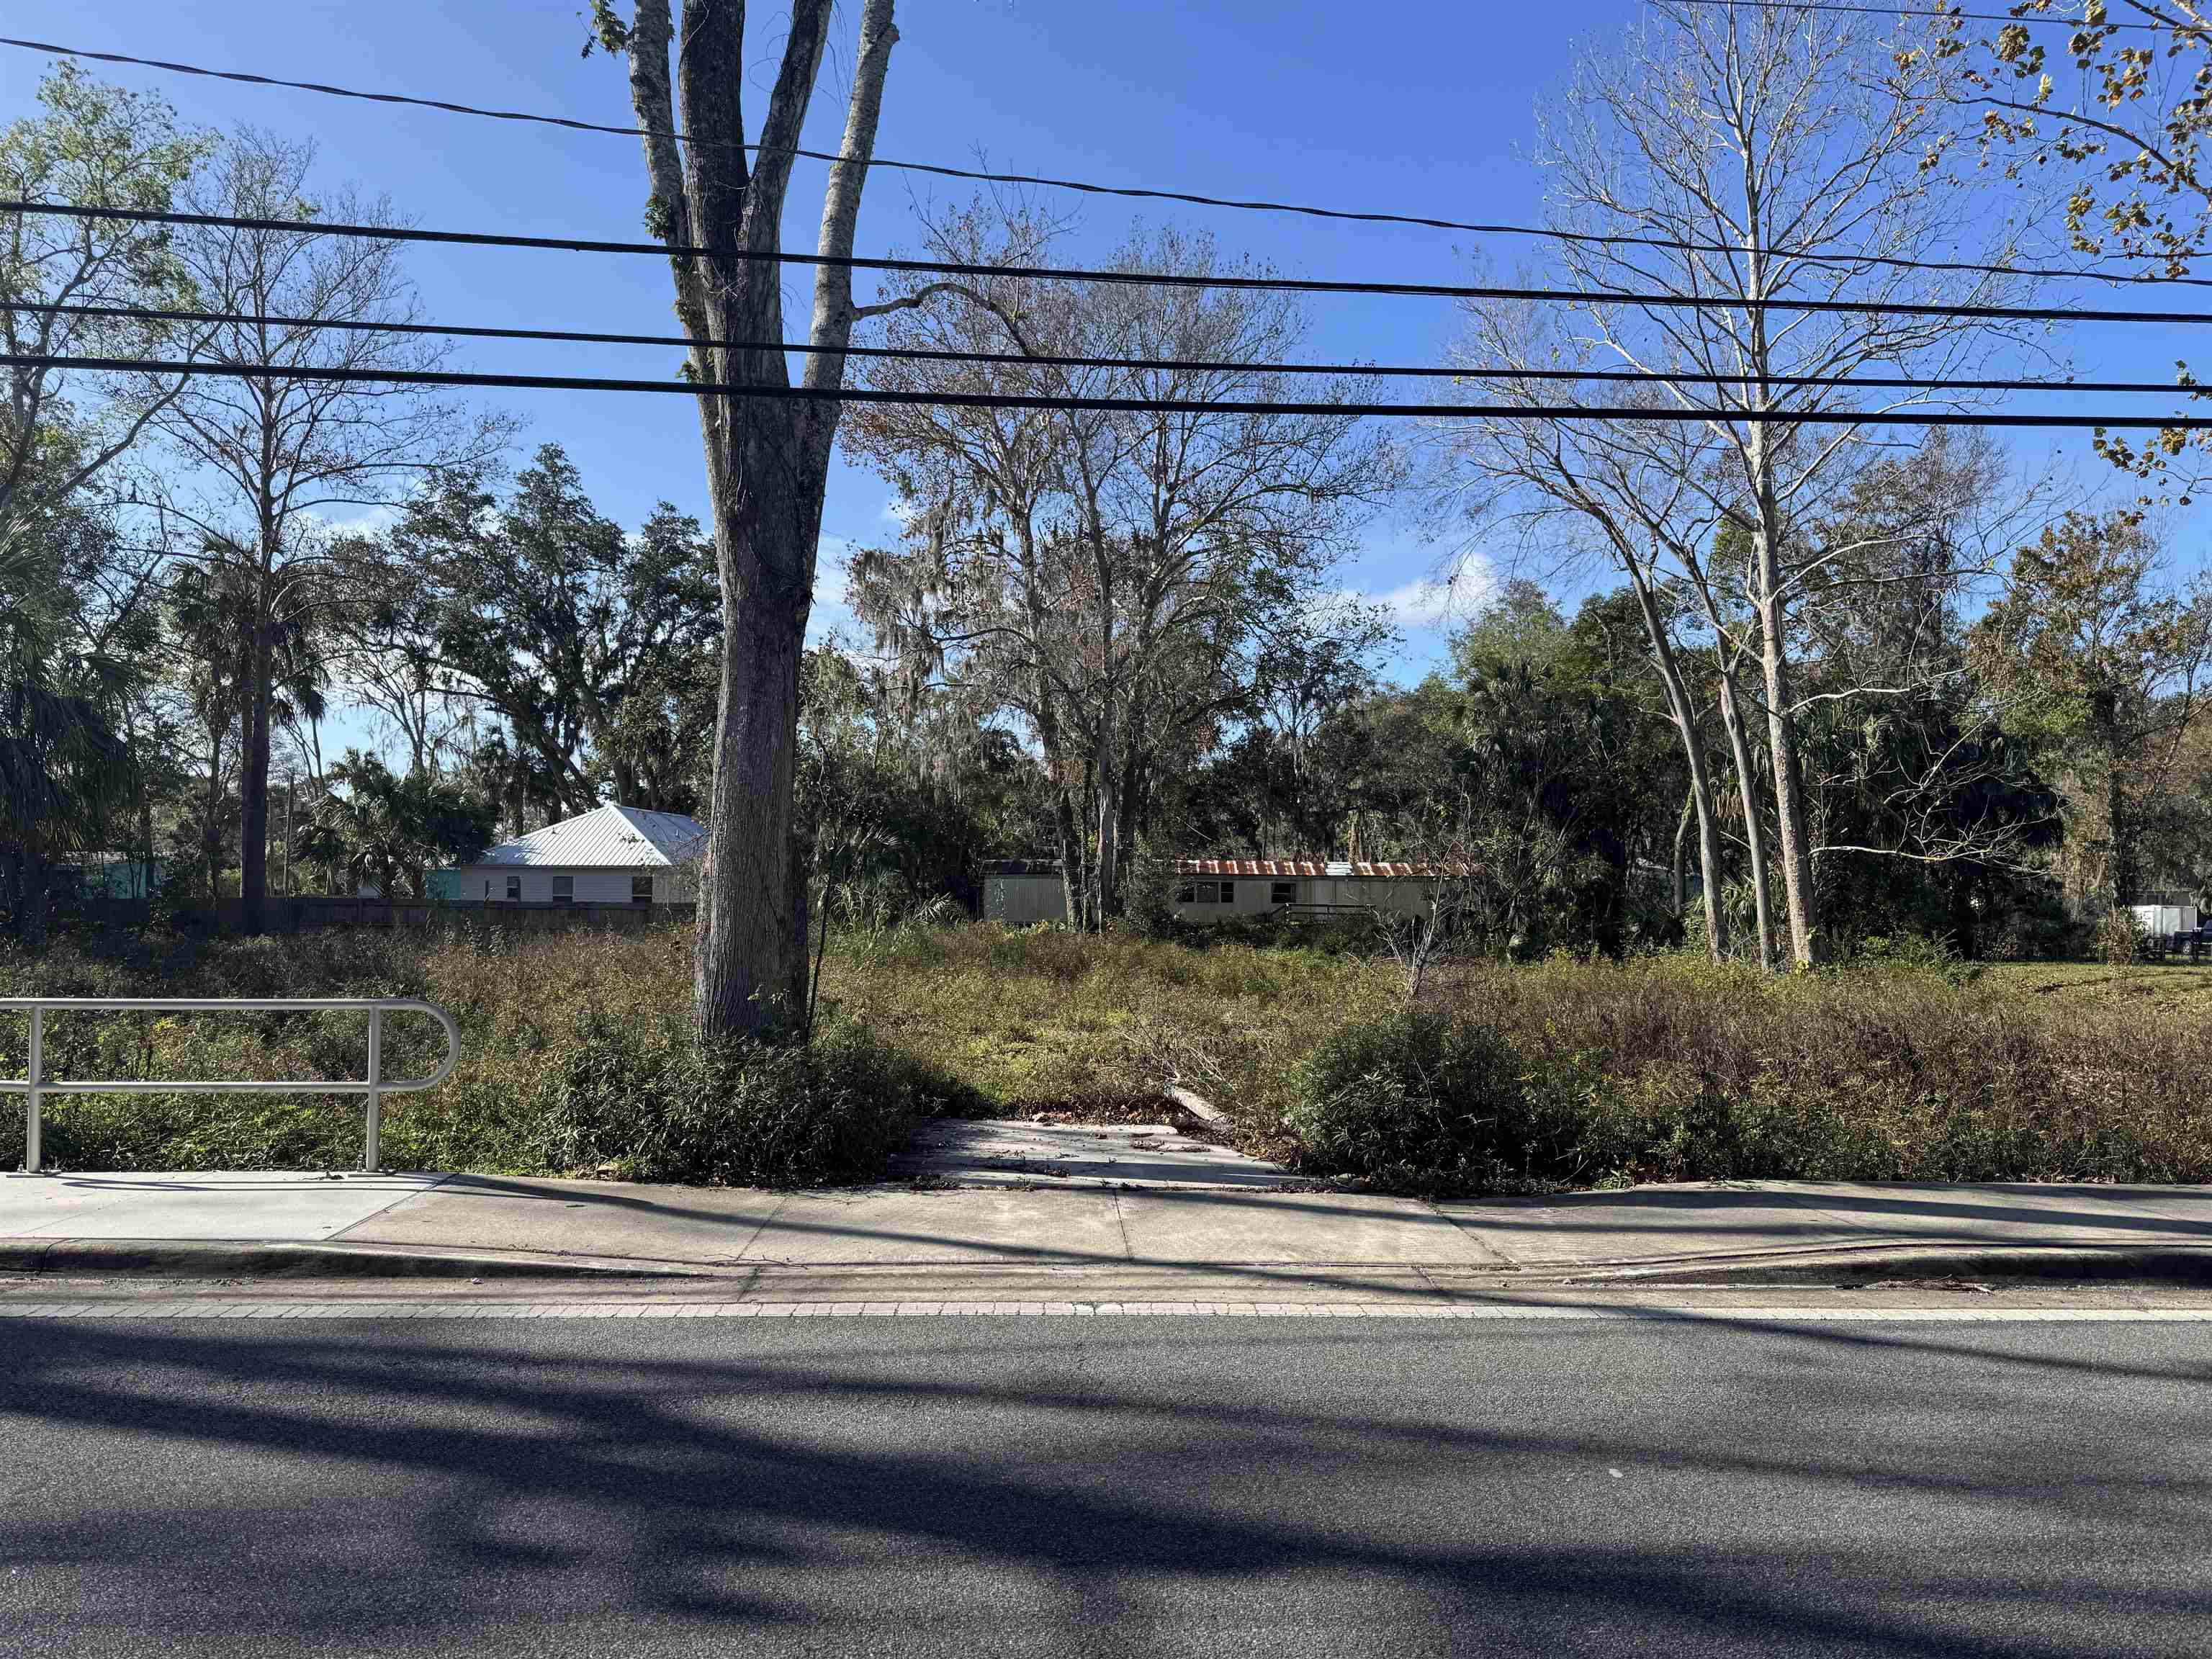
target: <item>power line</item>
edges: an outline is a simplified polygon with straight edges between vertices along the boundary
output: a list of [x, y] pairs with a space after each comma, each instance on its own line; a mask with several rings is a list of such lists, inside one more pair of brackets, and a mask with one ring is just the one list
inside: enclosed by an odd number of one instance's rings
[[1424, 404], [1110, 398], [752, 386], [717, 382], [236, 364], [16, 353], [0, 354], [0, 368], [40, 368], [292, 381], [329, 381], [435, 386], [711, 395], [775, 402], [794, 401], [1020, 410], [1340, 417], [1504, 418], [1644, 423], [1741, 422], [1757, 425], [1834, 425], [1922, 428], [1941, 426], [2034, 428], [2212, 430], [2212, 415], [2087, 416], [2062, 414], [1970, 413], [1948, 410], [1809, 412], [1789, 410], [1671, 409], [1601, 405]]
[[2067, 27], [2076, 30], [2116, 28], [2154, 30], [2163, 27], [2172, 28], [2177, 33], [2204, 32], [2202, 25], [2112, 21], [2092, 25], [2084, 19], [2046, 15], [2021, 15], [1942, 9], [1924, 10], [1902, 4], [1888, 6], [1844, 3], [1841, 0], [1646, 0], [1646, 3], [1662, 3], [1738, 9], [1748, 11], [1788, 13], [1804, 12], [1908, 17], [1927, 21], [1976, 21]]
[[[1277, 213], [1334, 221], [1403, 225], [1490, 235], [1534, 238], [1579, 246], [1645, 247], [1659, 251], [1736, 255], [1741, 250], [1723, 242], [1566, 230], [1561, 228], [1221, 197], [1185, 191], [1119, 185], [1024, 173], [1001, 173], [872, 156], [864, 165], [975, 182], [1019, 185], [1126, 198], [1170, 201], [1218, 209]], [[817, 150], [693, 138], [685, 133], [599, 124], [546, 113], [493, 109], [421, 96], [362, 90], [0, 36], [0, 46], [269, 87], [614, 136], [665, 138], [673, 142], [833, 162], [849, 161], [839, 154]], [[1999, 265], [1974, 262], [1790, 250], [1784, 257], [1829, 265], [1865, 264], [1895, 269], [2139, 284], [2212, 285], [2212, 277]], [[1735, 3], [1737, 0], [1698, 0], [1708, 3]]]
[[1704, 296], [1596, 289], [1559, 289], [1506, 285], [1466, 285], [1280, 277], [1231, 274], [1155, 273], [1125, 270], [1010, 265], [861, 256], [836, 256], [720, 246], [529, 236], [42, 203], [0, 198], [0, 210], [103, 220], [202, 226], [395, 241], [775, 263], [942, 276], [1084, 282], [1152, 287], [1572, 303], [1697, 310], [1776, 310], [1797, 313], [2032, 321], [2186, 325], [2212, 322], [2212, 313], [2081, 307], [2047, 307], [1798, 298]]
[[[1723, 386], [1741, 385], [1757, 377], [1700, 372], [1669, 373], [1629, 369], [1328, 363], [1036, 355], [910, 347], [852, 345], [838, 348], [794, 341], [694, 340], [678, 336], [253, 314], [64, 302], [0, 301], [0, 310], [129, 320], [428, 337], [721, 349], [978, 365], [1115, 370], [1489, 380]], [[1897, 390], [1965, 392], [2045, 392], [2120, 395], [2167, 395], [2189, 389], [2170, 382], [2055, 380], [2021, 378], [1936, 380], [1906, 376], [1847, 377], [1774, 374], [1765, 377], [1765, 385], [1792, 388]]]

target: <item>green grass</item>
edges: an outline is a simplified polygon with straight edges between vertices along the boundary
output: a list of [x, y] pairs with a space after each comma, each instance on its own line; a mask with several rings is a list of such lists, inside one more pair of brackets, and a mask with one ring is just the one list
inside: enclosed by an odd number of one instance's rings
[[2027, 994], [2074, 996], [2090, 992], [2159, 1001], [2185, 1001], [2212, 995], [2212, 965], [2155, 963], [2117, 968], [2102, 963], [2017, 963], [1994, 965], [1985, 970], [1991, 979]]
[[969, 1093], [966, 1110], [998, 1115], [1074, 1109], [1103, 1117], [1157, 1117], [1164, 1107], [1164, 1085], [1176, 1081], [1223, 1103], [1255, 1097], [1267, 1066], [1349, 1006], [1374, 1002], [1395, 981], [1389, 965], [1300, 950], [1228, 944], [1204, 950], [1118, 935], [1090, 939], [1059, 930], [1010, 931], [981, 926], [902, 932], [837, 943], [824, 976], [824, 1003], [908, 1054], [949, 1069]]
[[[1102, 1118], [1158, 1118], [1170, 1081], [1193, 1088], [1230, 1114], [1238, 1144], [1316, 1173], [1349, 1172], [1403, 1190], [1536, 1188], [1720, 1177], [2212, 1181], [2212, 1097], [2199, 1062], [2212, 1048], [2212, 969], [2024, 964], [1965, 972], [1888, 961], [1775, 980], [1688, 958], [1449, 966], [1432, 975], [1418, 1027], [1405, 1024], [1397, 970], [1389, 960], [1232, 940], [1206, 947], [965, 925], [836, 939], [823, 978], [824, 1036], [817, 1064], [744, 1054], [701, 1056], [688, 1036], [691, 942], [685, 930], [419, 938], [362, 934], [144, 946], [107, 955], [64, 944], [37, 960], [0, 956], [0, 994], [422, 995], [451, 1009], [462, 1026], [464, 1060], [447, 1085], [389, 1103], [385, 1146], [392, 1166], [562, 1172], [609, 1164], [639, 1177], [811, 1182], [872, 1175], [915, 1114], [1063, 1112]], [[49, 1153], [60, 1168], [343, 1167], [359, 1157], [358, 1104], [343, 1099], [176, 1095], [158, 1081], [191, 1077], [357, 1076], [362, 1054], [360, 1017], [58, 1018], [49, 1060], [61, 1074], [145, 1076], [146, 1092], [58, 1101], [50, 1112]], [[387, 1036], [389, 1073], [429, 1071], [441, 1045], [428, 1022], [394, 1022]], [[21, 1074], [22, 1020], [0, 1016], [0, 1066]], [[0, 1117], [0, 1167], [21, 1158], [20, 1118]]]

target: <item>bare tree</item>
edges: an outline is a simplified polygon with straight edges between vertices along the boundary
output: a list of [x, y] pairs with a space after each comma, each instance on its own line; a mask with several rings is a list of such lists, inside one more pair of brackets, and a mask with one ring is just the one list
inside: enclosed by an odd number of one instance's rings
[[395, 733], [406, 750], [410, 771], [436, 770], [461, 740], [472, 715], [466, 689], [443, 659], [438, 641], [438, 594], [409, 574], [395, 583], [386, 547], [372, 538], [349, 538], [334, 551], [342, 587], [331, 619], [334, 665], [354, 698], [380, 716], [386, 736]]
[[[1060, 422], [1043, 410], [872, 405], [857, 411], [847, 443], [889, 480], [916, 516], [910, 527], [920, 538], [904, 556], [856, 560], [857, 596], [884, 644], [915, 671], [935, 672], [950, 654], [964, 658], [967, 675], [1030, 722], [1045, 762], [1070, 925], [1081, 925], [1089, 844], [1081, 827], [1084, 775], [1073, 721], [1085, 690], [1074, 620], [1060, 598], [1072, 586], [1059, 493]], [[1015, 337], [1041, 355], [1073, 355], [1076, 322], [1070, 288], [996, 274], [953, 285], [913, 283], [908, 292], [943, 301], [901, 317], [889, 334], [893, 343], [972, 353], [1021, 352]], [[1003, 210], [988, 217], [979, 207], [941, 222], [931, 230], [932, 251], [966, 264], [1035, 264], [1043, 258], [1056, 227], [1026, 210]], [[892, 389], [949, 386], [1044, 395], [1066, 383], [1031, 363], [946, 365], [940, 370], [882, 359], [869, 384]], [[1079, 428], [1095, 418], [1079, 410], [1070, 417]]]
[[[806, 854], [794, 832], [793, 788], [803, 640], [813, 599], [824, 488], [841, 413], [845, 348], [855, 321], [878, 308], [855, 304], [849, 270], [835, 262], [851, 254], [896, 30], [893, 0], [862, 0], [842, 143], [825, 187], [806, 358], [799, 379], [805, 400], [701, 394], [698, 405], [720, 574], [725, 636], [695, 988], [699, 1029], [708, 1036], [794, 1034], [803, 1024], [809, 937]], [[680, 252], [672, 253], [676, 313], [692, 345], [688, 370], [702, 382], [783, 392], [793, 386], [784, 352], [727, 344], [784, 338], [783, 268], [776, 255], [794, 155], [828, 42], [834, 0], [793, 0], [777, 70], [749, 167], [743, 95], [752, 82], [744, 52], [747, 9], [741, 0], [685, 0], [679, 52], [668, 0], [635, 0], [626, 20], [615, 0], [592, 0], [595, 43], [629, 58], [630, 99], [646, 137], [649, 227]]]
[[[193, 465], [168, 507], [204, 537], [207, 556], [240, 572], [246, 607], [240, 756], [241, 894], [246, 927], [260, 927], [265, 898], [274, 653], [279, 638], [326, 594], [331, 571], [329, 516], [392, 503], [429, 470], [484, 460], [505, 446], [508, 424], [474, 415], [419, 386], [311, 378], [321, 369], [405, 373], [436, 368], [447, 352], [442, 344], [365, 325], [404, 325], [420, 319], [397, 242], [317, 235], [313, 230], [208, 224], [179, 239], [176, 252], [207, 309], [242, 319], [210, 326], [197, 353], [202, 361], [235, 368], [285, 371], [285, 378], [197, 376], [157, 414], [158, 426]], [[241, 219], [311, 220], [317, 212], [307, 192], [314, 150], [247, 130], [231, 141], [190, 199], [196, 212]], [[331, 204], [341, 219], [394, 224], [387, 204], [340, 197]]]
[[[1159, 410], [973, 410], [923, 404], [872, 408], [855, 422], [858, 447], [902, 490], [913, 514], [908, 550], [860, 564], [862, 598], [904, 646], [999, 676], [1037, 732], [1062, 801], [1057, 812], [1073, 918], [1097, 921], [1121, 911], [1121, 874], [1162, 754], [1250, 699], [1250, 659], [1271, 616], [1306, 605], [1345, 535], [1392, 477], [1390, 453], [1352, 416], [1237, 413], [1220, 405], [1281, 398], [1285, 377], [1263, 365], [1285, 359], [1305, 334], [1303, 310], [1281, 294], [1112, 283], [1047, 285], [1012, 276], [969, 286], [914, 284], [927, 308], [901, 316], [890, 332], [896, 343], [998, 352], [1022, 360], [1000, 365], [899, 362], [874, 375], [883, 385], [939, 392], [974, 386], [1171, 404]], [[933, 233], [933, 251], [962, 263], [1029, 263], [1053, 228], [1019, 211], [993, 218], [979, 210], [948, 221]], [[1210, 241], [1170, 231], [1130, 243], [1115, 258], [1130, 272], [1212, 275], [1223, 267]], [[1300, 395], [1322, 401], [1358, 402], [1364, 383], [1350, 376]]]
[[[1956, 379], [1998, 349], [2002, 325], [1960, 318], [1954, 309], [2011, 297], [2019, 280], [1992, 270], [1922, 270], [1908, 263], [1932, 245], [1954, 249], [1982, 240], [1961, 262], [2002, 268], [2014, 252], [2008, 232], [1978, 239], [1963, 184], [1942, 164], [1954, 114], [1944, 61], [1909, 49], [1911, 21], [1879, 40], [1863, 17], [1776, 7], [1705, 9], [1655, 1], [1655, 18], [1609, 52], [1588, 56], [1545, 118], [1542, 157], [1552, 175], [1548, 222], [1582, 238], [1559, 245], [1563, 285], [1653, 298], [1584, 302], [1574, 310], [1573, 332], [1601, 360], [1649, 374], [1680, 406], [1715, 410], [1706, 426], [1718, 465], [1689, 475], [1720, 520], [1749, 538], [1748, 575], [1773, 792], [1776, 844], [1796, 961], [1816, 960], [1813, 845], [1797, 720], [1790, 612], [1826, 556], [1804, 527], [1880, 450], [1865, 428], [1832, 418], [1844, 412], [1961, 406], [1957, 395], [1939, 391], [1870, 392], [1826, 383], [1865, 373]], [[1939, 306], [1942, 314], [1887, 312], [1899, 301]], [[1793, 300], [1844, 309], [1793, 311]]]
[[[1487, 393], [1501, 412], [1439, 423], [1430, 484], [1439, 506], [1481, 526], [1497, 523], [1556, 557], [1589, 547], [1629, 579], [1689, 775], [1688, 809], [1698, 828], [1707, 948], [1717, 959], [1728, 954], [1729, 933], [1721, 899], [1723, 830], [1705, 726], [1683, 669], [1668, 586], [1686, 574], [1703, 580], [1699, 550], [1720, 515], [1692, 479], [1714, 469], [1717, 439], [1699, 424], [1658, 425], [1645, 432], [1623, 423], [1541, 421], [1511, 411], [1558, 403], [1565, 395], [1620, 402], [1662, 403], [1664, 392], [1644, 391], [1624, 398], [1613, 386], [1559, 379], [1595, 355], [1591, 345], [1556, 327], [1533, 304], [1471, 301], [1454, 361], [1484, 370]], [[1771, 965], [1772, 939], [1765, 913], [1764, 836], [1754, 796], [1746, 793], [1745, 836], [1759, 902], [1758, 946], [1762, 966]], [[1747, 779], [1731, 659], [1723, 666], [1721, 701], [1741, 779]]]

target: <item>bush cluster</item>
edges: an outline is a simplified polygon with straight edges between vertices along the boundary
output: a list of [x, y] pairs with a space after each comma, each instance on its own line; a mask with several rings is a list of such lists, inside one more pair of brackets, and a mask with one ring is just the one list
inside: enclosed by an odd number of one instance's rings
[[2158, 1000], [2127, 989], [2057, 1001], [1930, 963], [1863, 961], [1849, 968], [1778, 979], [1671, 957], [1620, 963], [1553, 962], [1511, 971], [1460, 972], [1419, 1009], [1377, 1008], [1350, 1017], [1285, 1071], [1274, 1107], [1309, 1170], [1357, 1175], [1390, 1189], [1438, 1194], [1713, 1179], [2202, 1182], [2212, 1178], [2212, 1092], [2205, 1089], [2200, 1056], [2212, 1052], [2212, 1000]]
[[[700, 1045], [690, 1029], [690, 935], [670, 930], [507, 937], [495, 932], [441, 939], [338, 933], [294, 939], [214, 940], [164, 934], [106, 956], [58, 948], [36, 959], [0, 957], [0, 995], [424, 996], [448, 1008], [463, 1030], [462, 1061], [438, 1089], [387, 1097], [381, 1150], [387, 1166], [565, 1174], [612, 1169], [633, 1179], [793, 1186], [878, 1176], [913, 1116], [945, 1109], [961, 1091], [850, 1021], [831, 1020], [805, 1048]], [[158, 1080], [217, 1078], [358, 1079], [366, 1052], [362, 1014], [265, 1013], [249, 1015], [53, 1016], [47, 1025], [47, 1066], [53, 1076], [147, 1077], [145, 1091], [55, 1098], [46, 1115], [46, 1158], [54, 1169], [349, 1168], [360, 1160], [362, 1134], [358, 1097], [185, 1094], [160, 1090]], [[418, 1017], [386, 1021], [386, 1076], [423, 1075], [437, 1066], [444, 1038], [432, 1022]], [[0, 1017], [0, 1072], [22, 1073], [23, 1018]], [[0, 1113], [0, 1168], [21, 1162], [21, 1115]]]
[[804, 1047], [771, 1047], [746, 1041], [704, 1045], [672, 1021], [651, 1030], [617, 1023], [589, 1007], [579, 1014], [572, 1036], [550, 1052], [548, 1086], [526, 1120], [532, 1162], [548, 1169], [600, 1170], [639, 1181], [766, 1186], [805, 1185], [878, 1173], [915, 1120], [945, 1103], [916, 1068], [850, 1024], [833, 1027]]

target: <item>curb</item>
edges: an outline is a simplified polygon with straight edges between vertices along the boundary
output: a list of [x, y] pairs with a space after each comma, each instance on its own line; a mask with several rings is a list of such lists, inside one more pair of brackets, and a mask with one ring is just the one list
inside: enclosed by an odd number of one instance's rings
[[[700, 1261], [333, 1243], [163, 1240], [53, 1239], [0, 1242], [0, 1274], [33, 1276], [125, 1274], [191, 1279], [577, 1279], [668, 1280], [751, 1279], [763, 1264]], [[1580, 1267], [1522, 1265], [1474, 1271], [1473, 1276], [1569, 1285], [1826, 1285], [1853, 1289], [1893, 1279], [1998, 1278], [2083, 1282], [2125, 1280], [2195, 1286], [2212, 1285], [2212, 1245], [1978, 1246], [1875, 1248], [1781, 1258], [1733, 1256]], [[1325, 1274], [1330, 1264], [1303, 1264], [1311, 1274]]]
[[347, 1278], [568, 1278], [685, 1279], [728, 1276], [710, 1264], [663, 1263], [605, 1257], [478, 1254], [461, 1250], [395, 1249], [386, 1246], [218, 1241], [57, 1239], [36, 1243], [0, 1243], [0, 1273], [33, 1275], [133, 1273], [161, 1277]]
[[1879, 1249], [1779, 1260], [1737, 1257], [1621, 1267], [1571, 1273], [1562, 1282], [1580, 1285], [1613, 1283], [1862, 1285], [1886, 1279], [1985, 1276], [2058, 1280], [2134, 1280], [2195, 1285], [2212, 1284], [2212, 1246], [1953, 1245]]

